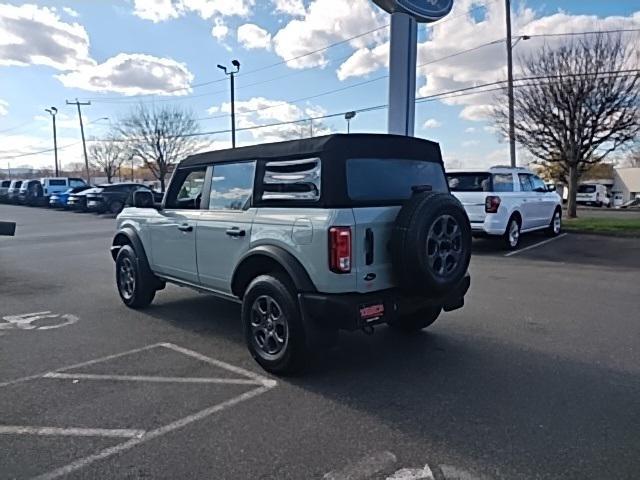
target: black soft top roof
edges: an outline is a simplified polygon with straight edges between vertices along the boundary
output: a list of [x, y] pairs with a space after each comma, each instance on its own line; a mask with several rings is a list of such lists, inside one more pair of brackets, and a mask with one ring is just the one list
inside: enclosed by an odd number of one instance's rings
[[400, 158], [415, 159], [443, 163], [438, 143], [418, 138], [385, 134], [335, 134], [304, 139], [256, 145], [201, 153], [190, 156], [181, 162], [178, 168], [187, 168], [218, 163], [245, 160], [289, 159], [315, 157], [337, 159], [370, 157], [381, 158]]

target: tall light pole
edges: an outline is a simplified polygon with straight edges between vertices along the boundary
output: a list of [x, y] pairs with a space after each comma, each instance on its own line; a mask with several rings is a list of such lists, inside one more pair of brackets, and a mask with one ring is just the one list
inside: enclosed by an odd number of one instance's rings
[[356, 112], [355, 111], [345, 112], [345, 119], [347, 122], [347, 134], [350, 134], [350, 121], [356, 116]]
[[232, 139], [232, 147], [235, 148], [236, 146], [236, 137], [235, 114], [235, 75], [239, 72], [240, 68], [240, 62], [237, 60], [232, 60], [231, 64], [235, 67], [235, 71], [228, 71], [227, 67], [219, 64], [216, 66], [220, 69], [224, 71], [224, 73], [230, 77], [231, 101], [231, 117]]
[[512, 49], [513, 51], [511, 24], [511, 0], [505, 0], [506, 22], [506, 36], [507, 58], [508, 92], [509, 129], [510, 159], [511, 168], [516, 166], [516, 151], [515, 130], [514, 107], [513, 66]]
[[53, 128], [54, 155], [55, 175], [57, 178], [59, 175], [59, 168], [57, 150], [57, 144], [56, 121], [56, 116], [58, 111], [56, 107], [51, 107], [44, 110], [51, 115], [52, 118]]
[[66, 105], [76, 105], [77, 107], [79, 118], [81, 134], [84, 154], [85, 161], [86, 173], [87, 184], [90, 184], [90, 174], [88, 158], [85, 139], [83, 121], [82, 122], [81, 106], [86, 106], [91, 105], [91, 102], [79, 102], [77, 98], [75, 102], [66, 101]]

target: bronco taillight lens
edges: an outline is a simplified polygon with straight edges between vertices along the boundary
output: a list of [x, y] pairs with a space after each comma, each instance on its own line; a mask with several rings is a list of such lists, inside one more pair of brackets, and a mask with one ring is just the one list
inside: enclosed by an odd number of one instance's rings
[[498, 196], [487, 196], [485, 202], [485, 212], [488, 213], [497, 213], [501, 202], [501, 198]]
[[329, 266], [331, 271], [337, 273], [350, 273], [352, 261], [351, 240], [351, 227], [333, 227], [329, 229]]

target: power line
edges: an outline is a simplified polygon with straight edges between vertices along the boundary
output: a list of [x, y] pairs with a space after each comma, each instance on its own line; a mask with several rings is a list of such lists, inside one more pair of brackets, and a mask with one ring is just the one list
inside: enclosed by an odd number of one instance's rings
[[[640, 74], [640, 69], [629, 69], [625, 70], [616, 70], [601, 72], [588, 72], [560, 75], [550, 75], [514, 78], [514, 88], [520, 88], [537, 84], [534, 83], [521, 84], [518, 82], [527, 82], [543, 80], [552, 80], [544, 84], [562, 83], [566, 78], [589, 76], [595, 75], [599, 78], [604, 78], [616, 75], [624, 77], [633, 76]], [[416, 103], [422, 103], [439, 100], [488, 93], [501, 90], [507, 81], [502, 80], [471, 86], [416, 98]], [[341, 112], [305, 118], [297, 120], [238, 128], [237, 131], [246, 131], [302, 123], [311, 121], [342, 117], [347, 111], [354, 111], [358, 113], [364, 113], [388, 108], [388, 104], [382, 104], [355, 109], [351, 109]], [[183, 135], [179, 137], [188, 137], [224, 134], [229, 133], [230, 129], [196, 132], [192, 134]], [[22, 154], [1, 158], [7, 160], [54, 151], [53, 148], [39, 151]], [[90, 139], [86, 141], [107, 141], [126, 142], [128, 139]], [[74, 142], [57, 148], [64, 149], [80, 144], [82, 142]]]
[[557, 33], [535, 34], [526, 34], [520, 36], [525, 36], [530, 38], [547, 37], [555, 37], [574, 36], [589, 35], [606, 34], [623, 33], [636, 32], [640, 32], [640, 28], [633, 29], [619, 29], [605, 30], [595, 31], [573, 32]]

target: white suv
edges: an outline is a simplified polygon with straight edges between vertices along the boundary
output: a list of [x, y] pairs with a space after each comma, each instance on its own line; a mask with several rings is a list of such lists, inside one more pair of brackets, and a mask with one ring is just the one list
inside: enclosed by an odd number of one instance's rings
[[520, 234], [538, 230], [546, 230], [552, 236], [559, 235], [561, 228], [561, 198], [553, 189], [548, 187], [540, 178], [525, 168], [493, 167], [487, 170], [450, 171], [447, 173], [450, 190], [462, 203], [470, 219], [472, 231], [475, 235], [490, 235], [503, 237], [507, 249], [517, 249], [520, 239]]

